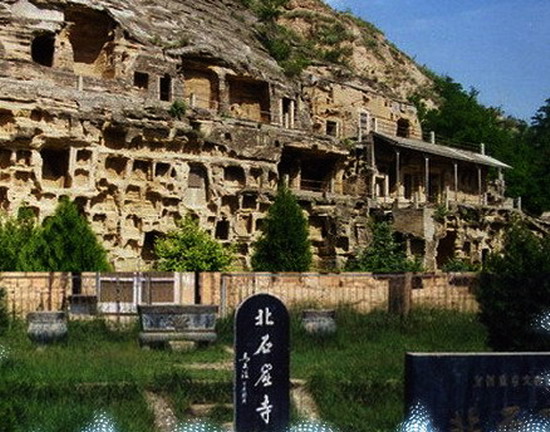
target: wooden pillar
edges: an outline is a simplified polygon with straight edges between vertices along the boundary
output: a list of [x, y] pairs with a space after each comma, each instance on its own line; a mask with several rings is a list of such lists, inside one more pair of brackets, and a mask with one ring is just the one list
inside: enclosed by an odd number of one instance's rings
[[478, 191], [481, 205], [482, 204], [484, 203], [482, 187], [482, 176], [481, 167], [479, 166], [477, 167], [478, 177]]
[[389, 277], [389, 299], [388, 306], [390, 314], [398, 315], [402, 317], [407, 317], [411, 309], [412, 297], [412, 273], [406, 273], [402, 275], [393, 275]]
[[375, 156], [375, 146], [374, 141], [372, 141], [371, 146], [371, 167], [372, 171], [371, 176], [371, 196], [373, 199], [376, 198], [376, 184], [375, 173], [376, 169]]
[[429, 157], [426, 157], [425, 155], [425, 201], [428, 202], [429, 200]]
[[400, 192], [400, 188], [401, 184], [400, 177], [400, 152], [396, 150], [395, 152], [396, 154], [396, 198], [399, 202]]
[[458, 163], [456, 162], [453, 163], [454, 167], [454, 188], [455, 202], [458, 202]]

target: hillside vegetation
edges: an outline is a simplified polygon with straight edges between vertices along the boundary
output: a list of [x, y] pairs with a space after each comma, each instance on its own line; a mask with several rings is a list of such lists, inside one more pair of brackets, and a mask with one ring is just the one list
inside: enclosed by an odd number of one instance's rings
[[240, 0], [260, 19], [256, 29], [261, 43], [289, 76], [296, 76], [307, 68], [314, 68], [315, 72], [350, 81], [357, 80], [387, 95], [408, 100], [416, 105], [424, 132], [435, 131], [439, 143], [463, 147], [477, 152], [484, 142], [488, 154], [510, 165], [513, 169], [506, 171], [507, 195], [514, 198], [522, 197], [525, 211], [536, 216], [550, 209], [550, 100], [534, 114], [531, 125], [506, 115], [500, 108], [486, 107], [478, 101], [478, 91], [472, 88], [468, 91], [450, 77], [439, 76], [426, 67], [419, 65], [387, 39], [380, 29], [348, 12], [337, 12], [320, 0]]

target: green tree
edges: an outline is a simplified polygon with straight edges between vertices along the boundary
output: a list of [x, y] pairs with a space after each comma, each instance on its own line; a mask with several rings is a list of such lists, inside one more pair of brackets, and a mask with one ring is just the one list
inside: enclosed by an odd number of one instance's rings
[[356, 259], [351, 259], [347, 264], [346, 269], [349, 271], [358, 271], [384, 274], [388, 273], [417, 272], [422, 270], [422, 266], [418, 259], [408, 259], [402, 246], [395, 239], [393, 231], [389, 223], [385, 222], [371, 222], [370, 226], [372, 233], [372, 237], [370, 245], [359, 254]]
[[308, 237], [309, 233], [307, 219], [293, 194], [286, 187], [280, 186], [274, 204], [270, 207], [262, 228], [262, 235], [255, 245], [255, 249], [252, 259], [252, 266], [255, 271], [282, 272], [304, 272], [309, 270], [312, 260], [311, 245]]
[[33, 257], [39, 228], [36, 223], [35, 217], [31, 210], [24, 206], [19, 209], [16, 219], [9, 216], [0, 222], [0, 271], [18, 271], [33, 270], [37, 263], [35, 261]]
[[[105, 250], [100, 244], [85, 218], [79, 214], [76, 205], [67, 198], [62, 198], [59, 203], [53, 215], [45, 219], [32, 252], [33, 257], [30, 261], [31, 265], [38, 267], [33, 270], [72, 272], [99, 271], [108, 271], [110, 267]], [[36, 265], [32, 261], [39, 261]]]
[[531, 126], [526, 133], [526, 140], [529, 153], [523, 155], [529, 157], [530, 181], [528, 185], [528, 190], [523, 191], [524, 203], [526, 209], [536, 214], [539, 214], [545, 211], [550, 211], [550, 99], [546, 99], [545, 105], [539, 108], [532, 120]]
[[165, 236], [158, 239], [155, 243], [155, 252], [158, 258], [155, 266], [157, 270], [166, 271], [222, 271], [228, 268], [232, 261], [233, 257], [232, 251], [210, 237], [208, 233], [201, 229], [196, 221], [188, 214], [184, 219], [178, 222], [178, 229], [168, 232]]
[[435, 77], [435, 91], [441, 100], [438, 109], [426, 110], [419, 97], [412, 98], [422, 116], [422, 126], [424, 131], [433, 131], [445, 141], [459, 143], [477, 144], [484, 143], [490, 155], [510, 165], [512, 169], [506, 171], [506, 194], [511, 197], [522, 197], [524, 210], [537, 215], [550, 208], [550, 99], [537, 111], [529, 128], [525, 122], [504, 115], [501, 109], [483, 106], [477, 99], [478, 93], [474, 88], [466, 92], [460, 84], [447, 77]]
[[523, 223], [517, 222], [507, 230], [502, 254], [492, 254], [484, 265], [477, 294], [480, 307], [479, 319], [488, 329], [488, 344], [496, 350], [550, 350], [550, 336], [547, 328], [546, 333], [537, 330], [537, 318], [550, 317], [550, 235], [539, 239]]
[[440, 77], [436, 79], [435, 89], [441, 100], [439, 108], [430, 110], [425, 114], [422, 124], [424, 130], [433, 132], [453, 142], [477, 144], [484, 143], [491, 152], [498, 152], [501, 146], [513, 144], [516, 130], [521, 127], [519, 122], [510, 118], [505, 118], [501, 110], [497, 108], [486, 107], [479, 103], [477, 99], [479, 92], [473, 88], [466, 92], [460, 84], [455, 82], [449, 77]]

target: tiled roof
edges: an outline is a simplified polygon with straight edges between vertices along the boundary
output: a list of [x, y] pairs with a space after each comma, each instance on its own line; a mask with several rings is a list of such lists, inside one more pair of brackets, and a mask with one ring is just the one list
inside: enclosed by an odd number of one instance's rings
[[391, 145], [416, 151], [467, 162], [500, 168], [511, 168], [510, 166], [498, 160], [487, 155], [437, 144], [406, 138], [386, 135], [378, 132], [373, 132], [374, 137], [382, 140]]

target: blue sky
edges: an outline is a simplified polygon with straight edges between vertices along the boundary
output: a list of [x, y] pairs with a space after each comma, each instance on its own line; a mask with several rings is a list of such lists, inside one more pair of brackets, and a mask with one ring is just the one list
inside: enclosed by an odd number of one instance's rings
[[448, 74], [467, 89], [474, 87], [480, 91], [479, 100], [486, 105], [500, 107], [508, 114], [528, 121], [550, 96], [550, 0], [325, 0], [339, 10], [350, 9], [357, 15], [374, 24], [384, 32], [389, 39], [418, 62], [441, 74]]

